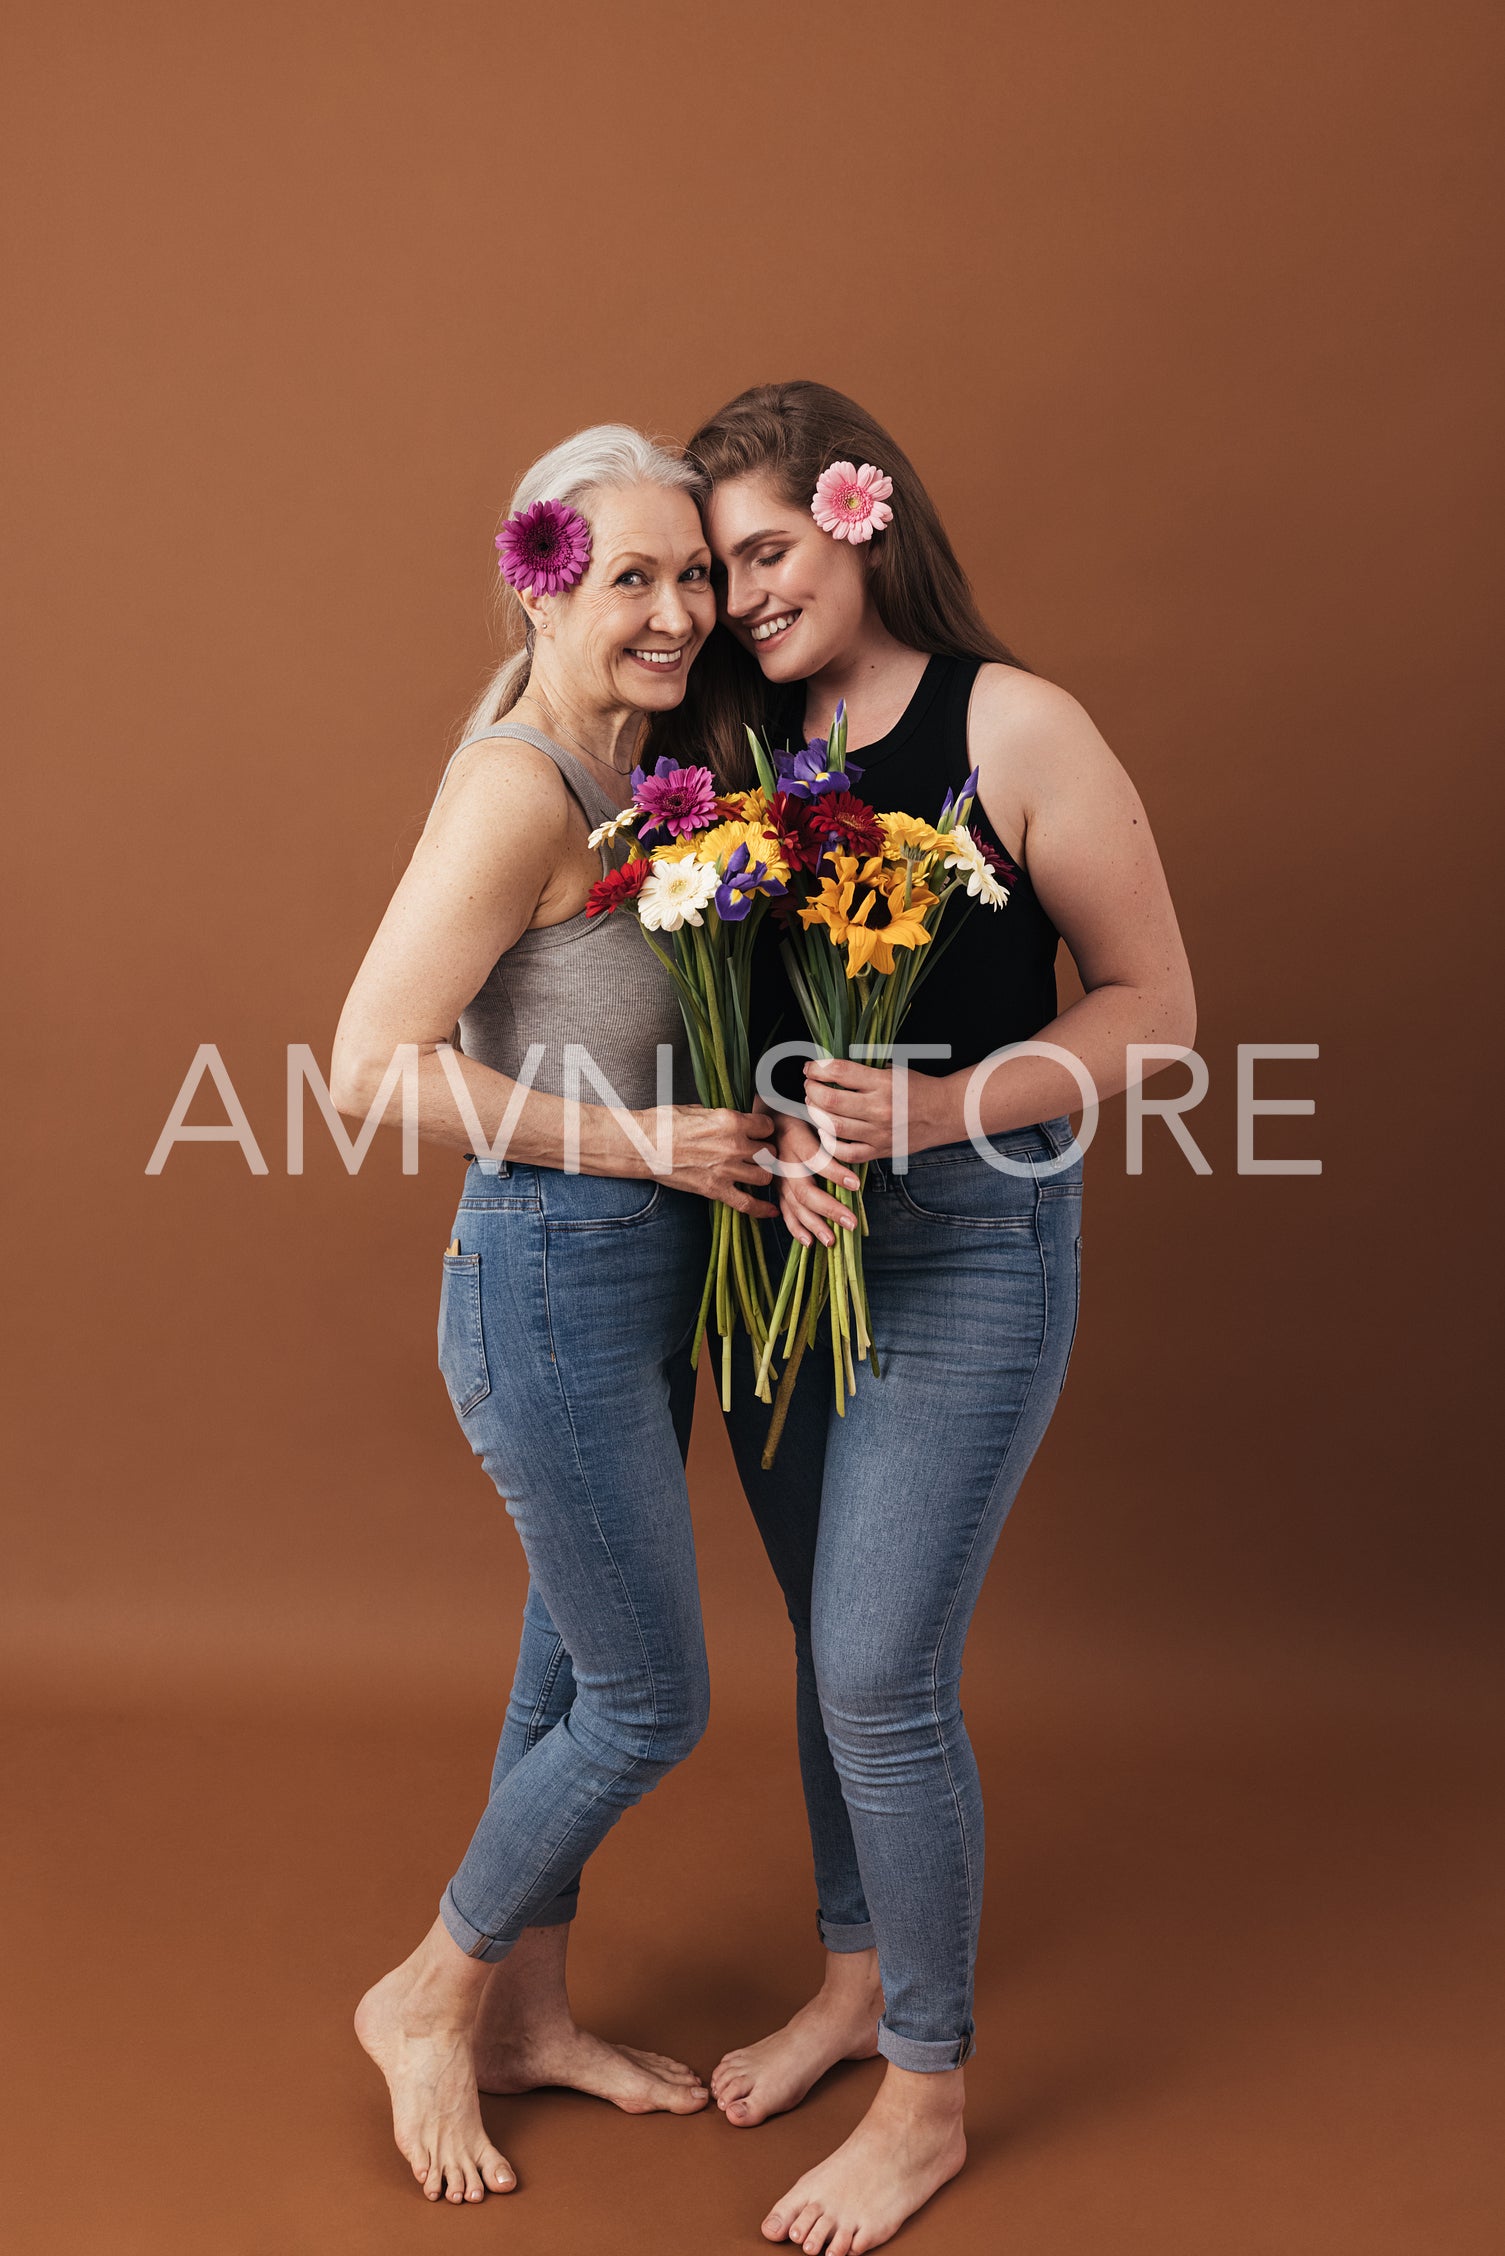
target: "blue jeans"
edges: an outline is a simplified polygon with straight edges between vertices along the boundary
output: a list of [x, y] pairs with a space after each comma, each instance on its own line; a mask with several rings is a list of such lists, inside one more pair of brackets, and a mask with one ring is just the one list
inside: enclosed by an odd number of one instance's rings
[[462, 1429], [503, 1497], [523, 1544], [531, 1577], [519, 1661], [486, 1807], [439, 1907], [448, 1933], [470, 1957], [501, 1960], [528, 1926], [561, 1923], [573, 1914], [582, 1864], [621, 1814], [691, 1750], [706, 1727], [708, 1680], [684, 1463], [694, 1400], [688, 1352], [709, 1250], [708, 1203], [653, 1181], [596, 1177], [507, 1162], [490, 1171], [471, 1161], [453, 1229], [461, 1251], [445, 1255], [439, 1322], [439, 1363]]
[[[966, 1142], [915, 1153], [904, 1176], [877, 1162], [868, 1169], [864, 1262], [881, 1378], [863, 1364], [844, 1419], [835, 1415], [825, 1324], [801, 1369], [773, 1470], [759, 1466], [770, 1411], [753, 1396], [750, 1358], [744, 1352], [728, 1424], [741, 1478], [786, 1602], [795, 1637], [798, 1746], [815, 1863], [819, 1932], [831, 1951], [877, 1950], [884, 1995], [879, 2051], [904, 2069], [937, 2071], [961, 2065], [973, 2048], [973, 1978], [983, 1884], [984, 1834], [979, 1778], [958, 1700], [965, 1638], [994, 1545], [1062, 1388], [1075, 1332], [1079, 1288], [1082, 1158], [1047, 1173], [1072, 1138], [1064, 1116], [993, 1139], [1023, 1174], [999, 1173]], [[775, 1225], [780, 1260], [788, 1241]]]

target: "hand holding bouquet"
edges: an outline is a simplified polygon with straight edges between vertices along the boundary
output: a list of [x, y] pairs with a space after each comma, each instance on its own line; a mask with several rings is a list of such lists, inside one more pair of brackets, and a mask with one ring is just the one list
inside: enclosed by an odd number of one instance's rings
[[[934, 824], [903, 812], [880, 813], [851, 790], [863, 772], [846, 758], [847, 721], [840, 704], [828, 742], [816, 739], [797, 753], [773, 754], [752, 738], [767, 807], [766, 831], [786, 874], [781, 952], [811, 1038], [828, 1056], [882, 1059], [891, 1052], [911, 1002], [958, 927], [957, 918], [936, 938], [946, 904], [957, 891], [996, 909], [1008, 901], [999, 859], [968, 828], [977, 777], [970, 774], [954, 802], [950, 791]], [[855, 1385], [855, 1363], [866, 1356], [878, 1376], [862, 1263], [864, 1164], [855, 1193], [837, 1186], [832, 1194], [858, 1214], [858, 1229], [838, 1229], [834, 1246], [816, 1248], [792, 1247], [774, 1301], [758, 1372], [758, 1393], [766, 1400], [771, 1359], [782, 1330], [786, 1365], [762, 1463], [771, 1466], [801, 1356], [814, 1343], [821, 1308], [829, 1303], [835, 1403], [840, 1416]]]
[[[754, 930], [771, 902], [785, 892], [788, 871], [765, 825], [766, 798], [762, 790], [719, 796], [711, 770], [660, 758], [652, 774], [634, 769], [632, 805], [591, 834], [591, 845], [632, 833], [629, 858], [590, 889], [587, 914], [630, 913], [677, 986], [698, 1094], [702, 1105], [749, 1112], [755, 1095], [748, 1037], [748, 995]], [[739, 1318], [750, 1337], [759, 1370], [759, 1393], [769, 1400], [767, 1313], [773, 1290], [756, 1221], [717, 1201], [712, 1205], [712, 1249], [691, 1352], [694, 1363], [711, 1316], [721, 1343], [722, 1405], [730, 1407], [732, 1338]]]

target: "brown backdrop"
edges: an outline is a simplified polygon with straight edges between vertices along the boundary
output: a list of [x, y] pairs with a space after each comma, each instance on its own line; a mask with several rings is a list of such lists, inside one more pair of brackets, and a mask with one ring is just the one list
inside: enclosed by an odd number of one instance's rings
[[[1199, 1179], [1152, 1124], [1143, 1177], [1125, 1176], [1121, 1104], [1108, 1105], [1088, 1171], [1084, 1308], [1068, 1393], [1012, 1520], [974, 1631], [966, 1690], [993, 1813], [973, 2168], [906, 2236], [912, 2246], [1375, 2252], [1482, 2246], [1488, 2062], [1471, 2003], [1486, 1937], [1478, 1768], [1499, 1718], [1489, 1641], [1498, 1544], [1484, 1340], [1494, 1072], [1476, 905], [1492, 888], [1496, 674], [1485, 605], [1500, 497], [1488, 455], [1490, 130], [1500, 102], [1496, 13], [1466, 4], [685, 7], [214, 6], [35, 6], [13, 20], [3, 129], [12, 208], [10, 658], [13, 1302], [6, 1647], [22, 2040], [11, 2049], [14, 2246], [53, 2252], [417, 2250], [438, 2227], [385, 2142], [379, 2091], [346, 2032], [357, 1990], [419, 1934], [472, 1821], [512, 1656], [521, 1558], [433, 1370], [433, 1317], [457, 1163], [431, 1147], [407, 1180], [392, 1138], [349, 1180], [311, 1106], [307, 1173], [285, 1173], [285, 1045], [327, 1053], [341, 999], [419, 827], [456, 722], [486, 669], [491, 532], [517, 470], [571, 428], [608, 417], [681, 433], [747, 381], [810, 373], [857, 393], [916, 456], [1000, 631], [1089, 706], [1147, 799], [1194, 961], [1212, 1094], [1191, 1121], [1214, 1167]], [[706, 1746], [601, 1852], [577, 1949], [582, 2009], [706, 2064], [799, 1997], [815, 1960], [789, 1725], [787, 1637], [708, 1402], [692, 1467], [718, 1713]], [[499, 2247], [753, 2247], [762, 2209], [858, 2112], [871, 2072], [850, 2070], [779, 2125], [633, 2123], [559, 2096], [497, 2112], [525, 2190], [463, 2228]], [[256, 1180], [233, 1147], [189, 1146], [143, 1169], [199, 1042], [218, 1042], [271, 1166]], [[1318, 1179], [1235, 1173], [1235, 1045], [1315, 1041], [1320, 1061], [1263, 1067], [1261, 1093], [1315, 1096], [1315, 1117], [1259, 1124], [1261, 1150], [1322, 1157]]]

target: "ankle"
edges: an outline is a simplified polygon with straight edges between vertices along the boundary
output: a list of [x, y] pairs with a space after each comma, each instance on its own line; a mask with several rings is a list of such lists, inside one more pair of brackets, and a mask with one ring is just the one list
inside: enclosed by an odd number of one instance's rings
[[575, 2039], [581, 2032], [568, 2004], [551, 2000], [527, 2001], [511, 2001], [505, 2019], [496, 2030], [494, 2040], [504, 2046], [515, 2046]]
[[889, 2061], [879, 2096], [884, 2105], [902, 2112], [915, 2121], [960, 2120], [964, 2112], [965, 2098], [964, 2071], [960, 2068], [931, 2072], [906, 2070]]
[[854, 1953], [827, 1953], [821, 1994], [828, 2002], [847, 2010], [859, 2010], [876, 2018], [881, 2011], [883, 1999], [876, 1950]]

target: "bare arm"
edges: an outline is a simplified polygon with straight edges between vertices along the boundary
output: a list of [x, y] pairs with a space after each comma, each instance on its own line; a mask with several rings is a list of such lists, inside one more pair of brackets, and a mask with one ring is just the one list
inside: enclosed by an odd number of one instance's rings
[[[974, 692], [969, 731], [983, 809], [1005, 839], [1024, 833], [1022, 849], [1036, 893], [1072, 951], [1086, 992], [1033, 1037], [1073, 1053], [1085, 1066], [1100, 1099], [1130, 1086], [1127, 1051], [1131, 1044], [1191, 1045], [1197, 1024], [1191, 974], [1162, 865], [1138, 791], [1084, 710], [1063, 689], [1002, 666], [984, 667]], [[837, 1060], [813, 1062], [806, 1071], [811, 1110], [837, 1163], [855, 1164], [892, 1150], [891, 1082], [881, 1071]], [[982, 1129], [989, 1135], [1082, 1109], [1081, 1091], [1071, 1070], [1046, 1057], [1027, 1056], [1000, 1063], [985, 1083], [980, 1108]], [[910, 1149], [961, 1140], [968, 1134], [964, 1106], [971, 1068], [948, 1075], [914, 1075], [909, 1079]], [[1009, 916], [1010, 910], [973, 907], [968, 914]], [[840, 1164], [821, 1170], [842, 1178]]]
[[[1127, 1046], [1146, 1042], [1190, 1046], [1195, 1037], [1196, 1011], [1191, 973], [1163, 868], [1139, 792], [1084, 710], [1067, 692], [1036, 678], [989, 666], [974, 692], [971, 739], [984, 812], [1003, 816], [1009, 804], [1024, 810], [1024, 856], [1036, 894], [1069, 946], [1086, 992], [1035, 1036], [1070, 1051], [1084, 1063], [1101, 1099], [1129, 1086]], [[989, 1134], [1081, 1109], [1081, 1093], [1070, 1071], [1048, 1059], [1028, 1057], [1006, 1062], [995, 1071], [982, 1098], [982, 1125]], [[949, 1141], [966, 1135], [961, 1108], [967, 1073], [942, 1080], [947, 1098], [940, 1125], [956, 1124]]]
[[[398, 1045], [417, 1049], [420, 1133], [455, 1150], [470, 1150], [473, 1140], [440, 1057], [461, 1012], [478, 993], [497, 960], [531, 925], [541, 904], [574, 907], [582, 876], [572, 803], [553, 763], [534, 748], [512, 742], [482, 745], [460, 755], [372, 942], [343, 1008], [332, 1053], [331, 1094], [341, 1114], [366, 1119]], [[731, 1174], [767, 1185], [749, 1153], [773, 1126], [765, 1114], [755, 1135], [743, 1124], [748, 1116], [676, 1106], [672, 1182], [745, 1207]], [[515, 1160], [556, 1168], [565, 1164], [565, 1099], [531, 1089], [522, 1096], [507, 1149]], [[653, 1167], [605, 1105], [580, 1106], [580, 1168], [587, 1174], [647, 1176]], [[448, 1062], [467, 1089], [488, 1143], [493, 1141], [518, 1084], [456, 1049]], [[400, 1125], [400, 1092], [394, 1088], [382, 1113], [383, 1125]], [[634, 1115], [649, 1138], [655, 1137], [656, 1112]]]

